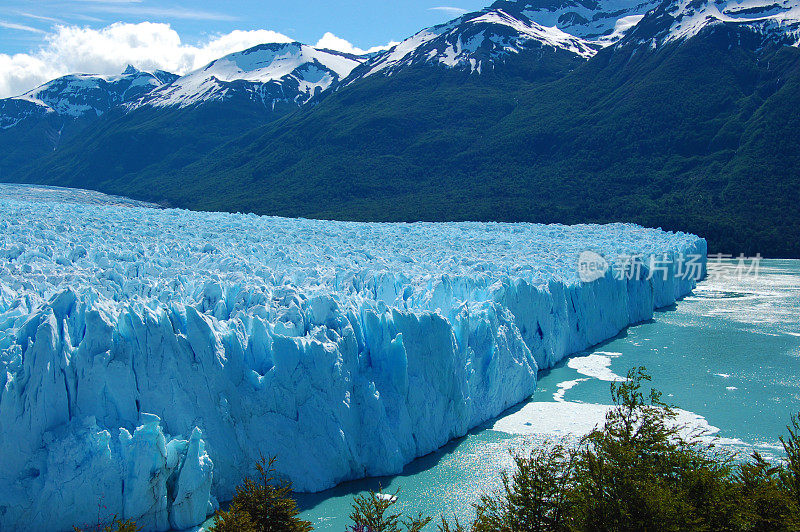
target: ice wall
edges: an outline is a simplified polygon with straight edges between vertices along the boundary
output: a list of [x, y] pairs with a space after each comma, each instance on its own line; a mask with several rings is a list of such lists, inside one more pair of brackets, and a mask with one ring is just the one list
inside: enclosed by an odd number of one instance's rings
[[148, 530], [182, 529], [198, 523], [232, 492], [260, 454], [278, 456], [278, 468], [300, 490], [323, 490], [349, 478], [398, 473], [403, 466], [527, 398], [535, 388], [537, 370], [614, 335], [629, 324], [651, 318], [654, 307], [668, 305], [692, 289], [695, 281], [678, 277], [675, 265], [665, 278], [616, 279], [613, 270], [590, 284], [577, 278], [578, 254], [588, 249], [610, 258], [628, 254], [700, 254], [705, 264], [706, 242], [696, 237], [619, 224], [604, 226], [548, 226], [525, 224], [362, 224], [65, 203], [35, 203], [0, 197], [0, 530], [65, 530], [117, 516], [135, 519]]

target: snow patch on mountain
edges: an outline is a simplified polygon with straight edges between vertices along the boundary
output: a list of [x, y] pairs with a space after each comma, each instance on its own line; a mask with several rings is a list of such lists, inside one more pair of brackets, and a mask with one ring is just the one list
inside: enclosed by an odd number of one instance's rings
[[499, 0], [491, 6], [496, 9], [504, 9], [511, 13], [524, 16], [534, 22], [547, 27], [554, 27], [566, 33], [602, 46], [612, 44], [618, 40], [649, 11], [658, 6], [659, 0], [528, 0]]
[[596, 42], [604, 47], [615, 43], [624, 37], [627, 32], [638, 24], [644, 17], [644, 15], [631, 15], [620, 18], [616, 21], [614, 29], [612, 33], [599, 37]]
[[232, 53], [178, 79], [171, 84], [154, 91], [131, 107], [151, 106], [156, 107], [186, 107], [207, 102], [228, 100], [237, 96], [260, 102], [269, 108], [280, 102], [305, 103], [315, 95], [326, 90], [346, 76], [364, 60], [360, 57], [329, 50], [323, 50], [299, 43], [266, 43], [240, 52]]
[[72, 74], [55, 79], [20, 96], [7, 99], [2, 101], [23, 101], [52, 111], [61, 116], [69, 118], [98, 117], [113, 107], [138, 98], [158, 87], [173, 80], [176, 76], [161, 71], [151, 72], [144, 72], [129, 66], [120, 76], [108, 76], [84, 74]]
[[694, 236], [622, 224], [574, 226], [488, 223], [394, 224], [317, 221], [112, 205], [88, 204], [83, 192], [73, 204], [69, 191], [20, 193], [19, 188], [0, 188], [0, 527], [4, 530], [66, 530], [95, 516], [133, 518], [148, 531], [184, 528], [202, 521], [220, 501], [227, 499], [261, 453], [278, 456], [278, 469], [301, 490], [317, 491], [352, 478], [399, 473], [410, 460], [434, 450], [531, 395], [538, 371], [617, 334], [626, 325], [652, 318], [654, 308], [671, 304], [694, 287], [694, 280], [677, 275], [677, 261], [665, 276], [627, 280], [608, 273], [590, 284], [578, 281], [578, 256], [587, 249], [611, 259], [627, 254], [697, 254], [705, 265], [706, 242]]
[[0, 129], [10, 129], [15, 127], [25, 120], [33, 118], [42, 118], [50, 114], [55, 114], [54, 110], [41, 101], [15, 98], [9, 98], [0, 100]]
[[555, 27], [546, 27], [532, 21], [515, 18], [501, 10], [494, 10], [485, 13], [467, 22], [471, 24], [487, 24], [504, 25], [518, 32], [522, 39], [534, 40], [549, 46], [566, 50], [587, 59], [591, 57], [596, 53], [596, 49], [580, 39], [575, 38]]
[[489, 9], [476, 13], [470, 13], [446, 23], [423, 30], [369, 61], [355, 71], [348, 83], [378, 73], [390, 74], [408, 66], [424, 64], [441, 65], [452, 68], [466, 68], [473, 72], [481, 72], [486, 66], [507, 56], [537, 46], [567, 51], [585, 59], [592, 57], [596, 52], [597, 47], [553, 27], [546, 27], [531, 21], [521, 15], [514, 16], [500, 9]]
[[796, 0], [750, 0], [725, 2], [721, 1], [681, 0], [661, 5], [653, 14], [654, 19], [662, 21], [662, 29], [651, 37], [650, 43], [655, 46], [675, 41], [691, 38], [707, 27], [721, 25], [746, 28], [776, 42], [797, 46], [800, 42], [800, 3]]

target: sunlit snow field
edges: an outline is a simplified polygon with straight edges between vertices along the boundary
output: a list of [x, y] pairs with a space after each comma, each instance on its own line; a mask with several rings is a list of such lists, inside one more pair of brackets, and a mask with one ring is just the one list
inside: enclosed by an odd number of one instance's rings
[[412, 462], [400, 476], [348, 483], [327, 492], [300, 496], [304, 517], [312, 521], [318, 531], [341, 531], [346, 524], [353, 496], [366, 489], [401, 490], [401, 506], [407, 510], [461, 517], [463, 522], [475, 516], [471, 506], [481, 493], [497, 489], [498, 471], [511, 465], [509, 450], [520, 450], [567, 433], [586, 431], [602, 419], [609, 399], [609, 384], [633, 366], [645, 365], [653, 376], [654, 386], [663, 391], [667, 400], [686, 412], [682, 418], [712, 428], [725, 444], [746, 452], [754, 447], [766, 455], [776, 452], [788, 418], [800, 409], [800, 260], [763, 260], [759, 277], [716, 279], [714, 265], [710, 265], [710, 277], [689, 296], [673, 307], [657, 312], [653, 320], [630, 328], [613, 340], [561, 363], [554, 369], [540, 373], [536, 392], [528, 403], [512, 409], [506, 415], [437, 452]]

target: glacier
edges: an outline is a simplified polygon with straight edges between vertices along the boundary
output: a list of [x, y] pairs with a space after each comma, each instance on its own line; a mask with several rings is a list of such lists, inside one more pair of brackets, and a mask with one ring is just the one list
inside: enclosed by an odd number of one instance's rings
[[531, 396], [538, 371], [614, 335], [691, 291], [696, 280], [680, 276], [674, 264], [663, 277], [620, 279], [611, 270], [591, 283], [580, 282], [577, 257], [587, 249], [610, 259], [629, 254], [699, 254], [705, 268], [706, 241], [695, 236], [624, 224], [575, 226], [487, 223], [372, 223], [336, 222], [152, 208], [134, 203], [86, 201], [86, 194], [0, 185], [0, 530], [65, 530], [117, 516], [134, 519], [147, 530], [186, 529], [203, 521], [235, 488], [261, 454], [278, 456], [278, 471], [302, 491], [319, 491], [349, 479], [397, 473], [414, 458], [429, 453]]

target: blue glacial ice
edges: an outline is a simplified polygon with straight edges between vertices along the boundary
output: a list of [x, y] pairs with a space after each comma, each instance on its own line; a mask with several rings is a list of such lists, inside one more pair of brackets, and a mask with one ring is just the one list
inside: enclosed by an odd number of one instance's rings
[[323, 490], [347, 479], [397, 473], [410, 461], [433, 450], [532, 395], [538, 370], [608, 338], [689, 292], [696, 284], [670, 270], [666, 278], [617, 279], [611, 272], [590, 284], [578, 281], [578, 254], [589, 249], [608, 257], [630, 254], [701, 254], [705, 263], [706, 242], [698, 237], [627, 225], [579, 226], [479, 223], [369, 224], [302, 220], [63, 201], [15, 193], [0, 197], [0, 530], [64, 530], [116, 516], [134, 519], [148, 530], [183, 529], [199, 523], [231, 494], [260, 454], [278, 456], [278, 469], [301, 491]]

